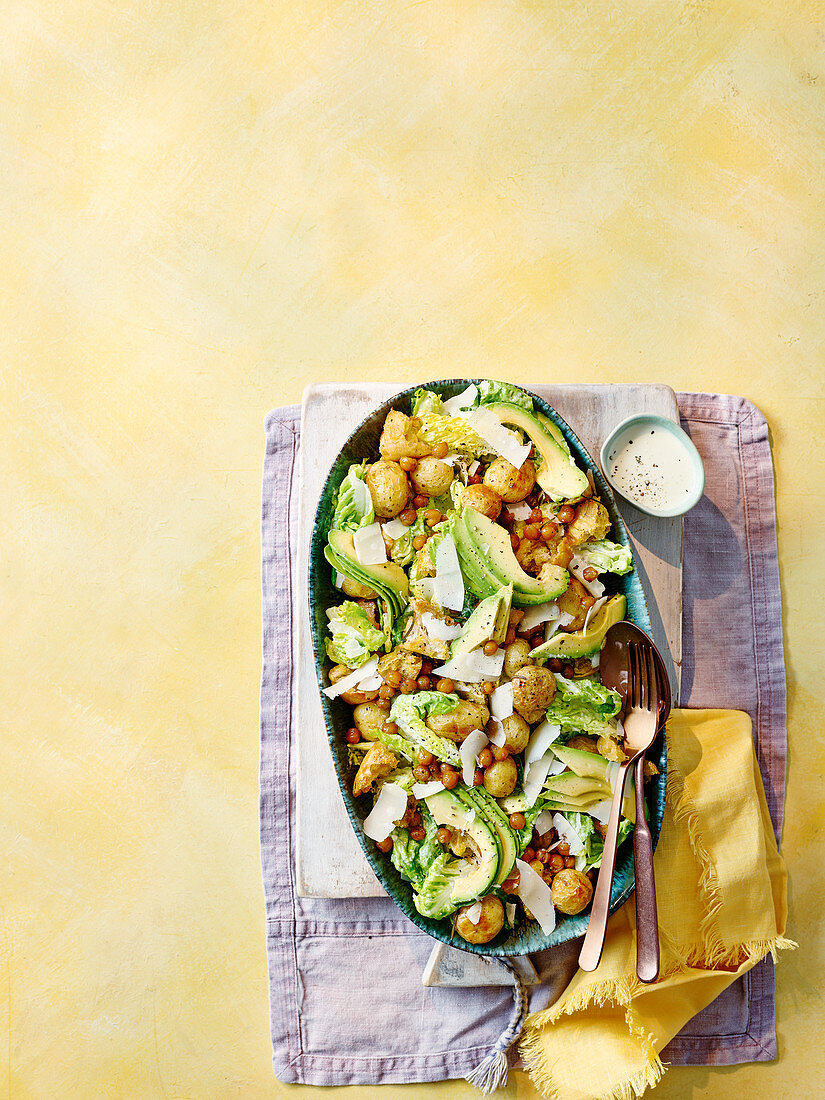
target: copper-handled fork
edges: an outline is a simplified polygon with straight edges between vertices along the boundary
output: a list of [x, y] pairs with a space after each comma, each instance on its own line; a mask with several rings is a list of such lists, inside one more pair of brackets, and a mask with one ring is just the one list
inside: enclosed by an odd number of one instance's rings
[[[638, 756], [646, 751], [655, 739], [658, 726], [658, 688], [654, 658], [647, 646], [633, 641], [629, 646], [629, 664], [630, 680], [627, 693], [627, 706], [624, 722], [625, 750], [629, 755], [621, 764], [617, 775], [605, 837], [602, 858], [587, 931], [579, 957], [579, 966], [586, 971], [595, 971], [601, 958], [610, 906], [612, 884], [615, 870], [619, 823], [626, 779]], [[644, 821], [644, 815], [637, 814], [637, 829]]]

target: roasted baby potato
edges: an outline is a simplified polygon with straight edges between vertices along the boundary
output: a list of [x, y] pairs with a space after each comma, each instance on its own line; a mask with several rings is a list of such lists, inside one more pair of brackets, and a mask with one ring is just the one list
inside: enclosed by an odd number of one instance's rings
[[483, 479], [483, 484], [492, 489], [501, 497], [504, 502], [513, 503], [525, 499], [532, 490], [535, 484], [535, 468], [531, 461], [525, 461], [521, 468], [517, 469], [503, 457], [497, 457], [486, 470]]
[[498, 519], [502, 506], [502, 499], [499, 494], [485, 485], [469, 485], [464, 487], [461, 493], [461, 502], [464, 506], [471, 507], [494, 521]]
[[377, 735], [387, 718], [387, 712], [373, 702], [365, 702], [355, 706], [353, 712], [354, 725], [359, 731], [362, 737], [367, 740], [376, 740]]
[[370, 490], [376, 516], [382, 519], [391, 519], [404, 510], [410, 495], [410, 488], [406, 473], [401, 468], [398, 463], [382, 459], [368, 467], [365, 477], [366, 484]]
[[474, 924], [467, 915], [473, 906], [465, 906], [458, 911], [455, 924], [456, 931], [465, 941], [476, 944], [488, 943], [501, 931], [504, 925], [504, 909], [500, 900], [494, 895], [489, 895], [480, 900], [481, 911], [478, 921]]
[[523, 667], [532, 663], [530, 656], [531, 650], [530, 644], [524, 639], [517, 639], [506, 647], [503, 667], [505, 675], [511, 679]]
[[439, 496], [447, 492], [453, 480], [454, 472], [450, 465], [432, 456], [425, 456], [419, 460], [417, 465], [410, 475], [414, 487], [417, 493], [434, 497]]
[[551, 889], [551, 895], [554, 906], [561, 912], [570, 915], [575, 915], [583, 911], [590, 902], [593, 894], [593, 885], [587, 876], [573, 868], [566, 868], [556, 873], [553, 879]]
[[419, 418], [410, 418], [400, 411], [392, 410], [386, 417], [379, 445], [379, 450], [383, 458], [397, 462], [401, 457], [420, 457], [431, 453], [432, 447], [418, 435], [420, 424]]
[[504, 746], [512, 754], [521, 752], [526, 748], [530, 735], [530, 729], [528, 724], [520, 714], [515, 713], [502, 720], [502, 726], [505, 736]]
[[426, 720], [426, 725], [436, 733], [458, 743], [464, 740], [469, 733], [475, 729], [483, 730], [490, 718], [489, 710], [485, 705], [468, 700], [461, 700], [453, 711], [439, 715], [430, 715]]
[[495, 761], [484, 770], [484, 786], [488, 793], [496, 798], [505, 797], [513, 792], [518, 780], [518, 770], [514, 760], [509, 756], [500, 761]]
[[552, 672], [547, 668], [536, 666], [526, 666], [518, 671], [512, 679], [514, 708], [528, 723], [533, 724], [541, 719], [555, 696], [556, 682]]

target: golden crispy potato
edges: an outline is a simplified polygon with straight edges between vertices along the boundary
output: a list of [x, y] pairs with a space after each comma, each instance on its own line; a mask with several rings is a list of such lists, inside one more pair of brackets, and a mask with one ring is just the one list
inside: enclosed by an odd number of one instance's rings
[[460, 499], [463, 505], [473, 508], [495, 522], [501, 512], [502, 498], [493, 490], [483, 484], [465, 486], [462, 490]]
[[597, 738], [583, 735], [576, 735], [567, 742], [567, 747], [582, 751], [591, 752], [589, 753], [598, 754], [598, 743]]
[[593, 894], [593, 888], [592, 884], [587, 876], [573, 868], [566, 868], [555, 874], [552, 882], [551, 893], [553, 904], [560, 912], [570, 915], [575, 915], [583, 911], [590, 902]]
[[386, 776], [396, 768], [398, 763], [397, 757], [380, 741], [375, 741], [366, 752], [356, 774], [353, 786], [353, 794], [357, 796], [367, 792], [371, 787], [374, 781], [380, 777]]
[[532, 490], [535, 484], [535, 469], [533, 463], [527, 459], [519, 470], [502, 457], [497, 457], [486, 470], [483, 479], [483, 484], [492, 489], [501, 497], [504, 502], [513, 503], [525, 499]]
[[556, 600], [560, 611], [574, 616], [572, 622], [561, 629], [571, 632], [582, 629], [589, 609], [595, 602], [594, 598], [577, 578], [571, 576], [567, 590]]
[[364, 739], [373, 741], [377, 739], [377, 733], [387, 719], [387, 712], [373, 702], [365, 702], [355, 706], [353, 712], [354, 724]]
[[426, 456], [421, 458], [410, 476], [414, 487], [417, 493], [434, 497], [439, 496], [447, 492], [453, 480], [454, 474], [453, 468], [446, 463], [432, 456]]
[[[353, 706], [366, 702], [373, 701], [378, 698], [378, 690], [365, 692], [355, 690], [351, 690], [341, 694], [339, 698], [345, 702]], [[330, 669], [329, 674], [330, 684], [335, 683], [354, 670], [344, 665], [335, 665]]]
[[522, 752], [526, 748], [530, 735], [530, 729], [528, 724], [521, 715], [515, 713], [502, 720], [502, 726], [505, 736], [504, 746], [512, 753]]
[[587, 541], [604, 539], [610, 528], [610, 519], [606, 509], [600, 502], [594, 499], [582, 501], [576, 508], [576, 515], [567, 528], [567, 537], [575, 547]]
[[420, 457], [431, 453], [432, 447], [418, 435], [420, 420], [408, 417], [400, 411], [391, 410], [385, 420], [379, 444], [379, 450], [383, 458], [396, 461], [403, 457]]
[[365, 477], [365, 481], [370, 491], [376, 516], [381, 519], [391, 519], [404, 510], [410, 495], [410, 488], [406, 474], [397, 463], [382, 459], [368, 467]]
[[538, 722], [543, 716], [553, 699], [556, 691], [556, 682], [552, 672], [546, 668], [532, 665], [520, 669], [512, 679], [514, 708], [530, 724]]
[[504, 925], [504, 909], [500, 900], [494, 895], [489, 895], [481, 899], [481, 913], [477, 923], [473, 924], [468, 918], [467, 913], [473, 907], [469, 906], [462, 907], [458, 912], [455, 924], [456, 931], [465, 941], [476, 944], [488, 943], [501, 931]]
[[470, 700], [460, 700], [456, 708], [448, 713], [437, 715], [430, 715], [426, 720], [426, 725], [434, 732], [458, 743], [464, 740], [472, 730], [477, 729], [483, 730], [489, 720], [490, 716], [487, 706]]
[[518, 781], [518, 770], [514, 760], [509, 756], [500, 761], [495, 761], [484, 770], [484, 787], [490, 795], [497, 798], [506, 796], [512, 793]]
[[417, 679], [420, 674], [423, 661], [421, 656], [396, 646], [390, 653], [384, 654], [379, 660], [377, 674], [385, 678], [388, 672], [397, 671], [401, 673], [404, 679]]
[[552, 553], [551, 564], [567, 568], [574, 554], [574, 548], [569, 538], [565, 536], [557, 542], [553, 544], [549, 544]]
[[528, 642], [524, 639], [517, 639], [506, 647], [504, 661], [503, 669], [506, 676], [511, 679], [523, 667], [532, 663], [530, 656], [531, 648]]

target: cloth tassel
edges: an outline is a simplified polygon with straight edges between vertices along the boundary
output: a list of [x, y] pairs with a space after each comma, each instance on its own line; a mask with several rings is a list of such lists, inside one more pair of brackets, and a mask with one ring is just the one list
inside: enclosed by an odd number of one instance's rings
[[474, 1070], [465, 1077], [467, 1081], [485, 1094], [490, 1094], [507, 1083], [508, 1073], [508, 1064], [507, 1051], [519, 1037], [527, 1014], [528, 1000], [525, 988], [517, 971], [504, 959], [497, 958], [493, 960], [506, 970], [513, 980], [514, 990], [514, 1006], [513, 1013], [507, 1027], [494, 1046]]

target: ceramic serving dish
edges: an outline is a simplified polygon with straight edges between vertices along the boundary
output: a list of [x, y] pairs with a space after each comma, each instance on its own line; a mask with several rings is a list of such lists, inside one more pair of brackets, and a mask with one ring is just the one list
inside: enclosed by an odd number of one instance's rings
[[[351, 708], [340, 699], [329, 700], [320, 690], [328, 685], [326, 670], [329, 665], [323, 643], [327, 622], [326, 609], [341, 603], [342, 595], [334, 586], [333, 571], [323, 555], [338, 488], [352, 463], [377, 460], [379, 441], [385, 418], [392, 408], [411, 414], [411, 402], [417, 385], [396, 394], [375, 409], [351, 433], [332, 466], [318, 502], [309, 548], [308, 589], [309, 613], [320, 698], [341, 793], [358, 841], [384, 889], [411, 921], [438, 940], [478, 954], [500, 956], [521, 955], [553, 947], [583, 935], [589, 919], [589, 909], [576, 917], [557, 914], [556, 928], [546, 936], [535, 921], [516, 930], [505, 930], [489, 944], [473, 945], [451, 935], [451, 919], [434, 920], [422, 917], [414, 907], [410, 886], [400, 876], [389, 858], [378, 851], [374, 843], [364, 836], [362, 825], [373, 804], [369, 796], [354, 798], [350, 790], [353, 770], [348, 763], [346, 731], [351, 724]], [[597, 491], [609, 513], [613, 525], [610, 538], [630, 547], [627, 532], [610, 490], [599, 469], [569, 425], [537, 395], [530, 393], [537, 409], [553, 420], [561, 429], [578, 464], [592, 474]], [[658, 838], [664, 810], [666, 746], [664, 732], [648, 756], [658, 765], [660, 775], [646, 785], [654, 845]], [[650, 622], [641, 582], [635, 570], [628, 575], [615, 578], [617, 590], [627, 597], [627, 617], [649, 634]], [[634, 886], [632, 843], [626, 842], [620, 850], [611, 897], [611, 909], [618, 908], [630, 895]], [[462, 378], [428, 382], [426, 387], [437, 390], [446, 399], [463, 391], [473, 379]]]

